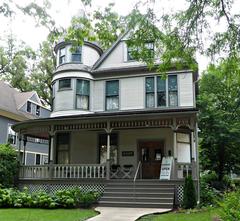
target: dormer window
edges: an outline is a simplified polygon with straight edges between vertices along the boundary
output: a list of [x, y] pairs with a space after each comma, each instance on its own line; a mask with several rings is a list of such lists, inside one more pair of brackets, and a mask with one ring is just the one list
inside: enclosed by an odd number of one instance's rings
[[39, 116], [40, 116], [40, 106], [38, 104], [36, 107], [36, 115]]
[[60, 79], [59, 82], [59, 90], [66, 90], [71, 89], [71, 79], [70, 78], [66, 78], [64, 79]]
[[133, 50], [133, 48], [131, 47], [127, 47], [127, 61], [134, 61], [132, 54]]
[[31, 108], [32, 105], [30, 101], [27, 101], [27, 112], [31, 113], [31, 112], [32, 106]]
[[63, 49], [62, 47], [59, 51], [59, 65], [65, 63], [66, 61], [66, 51], [65, 46]]
[[71, 61], [74, 62], [79, 62], [77, 63], [81, 62], [81, 54], [82, 54], [81, 50], [82, 52], [81, 47], [76, 47], [74, 51], [72, 52], [72, 56]]
[[79, 109], [85, 110], [89, 110], [89, 103], [90, 87], [90, 82], [86, 80], [77, 79], [76, 90], [76, 108]]

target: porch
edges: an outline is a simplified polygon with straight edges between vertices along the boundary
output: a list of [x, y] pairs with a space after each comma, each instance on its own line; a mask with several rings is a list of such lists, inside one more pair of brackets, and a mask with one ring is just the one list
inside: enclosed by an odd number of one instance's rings
[[[20, 186], [26, 185], [35, 190], [42, 187], [52, 192], [57, 189], [78, 186], [82, 188], [91, 186], [91, 190], [95, 188], [103, 192], [106, 184], [115, 180], [126, 182], [136, 183], [144, 180], [156, 183], [166, 182], [174, 184], [174, 191], [178, 193], [182, 191], [184, 177], [191, 174], [196, 183], [198, 179], [197, 156], [197, 138], [196, 111], [184, 111], [180, 110], [170, 114], [155, 112], [150, 114], [145, 113], [125, 114], [111, 114], [100, 116], [93, 115], [89, 116], [74, 117], [54, 118], [32, 121], [15, 125], [14, 129], [21, 134], [19, 150], [25, 150], [26, 136], [49, 139], [49, 164], [34, 166], [20, 165], [19, 182]], [[171, 158], [171, 166], [164, 169], [170, 170], [168, 176], [164, 179], [160, 176], [162, 172], [164, 158]]]

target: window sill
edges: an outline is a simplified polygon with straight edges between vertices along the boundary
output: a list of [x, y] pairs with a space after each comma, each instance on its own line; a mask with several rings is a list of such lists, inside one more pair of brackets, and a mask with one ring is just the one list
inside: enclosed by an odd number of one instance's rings
[[57, 93], [58, 92], [65, 91], [69, 91], [73, 89], [71, 88], [61, 88], [63, 89], [58, 89]]

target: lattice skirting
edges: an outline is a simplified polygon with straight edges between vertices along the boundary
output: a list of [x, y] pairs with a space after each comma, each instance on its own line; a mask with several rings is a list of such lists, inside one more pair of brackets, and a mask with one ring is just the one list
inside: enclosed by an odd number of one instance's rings
[[178, 184], [180, 185], [176, 185], [175, 190], [175, 204], [177, 205], [181, 205], [183, 200], [183, 193], [184, 185], [182, 184]]
[[19, 189], [21, 190], [25, 187], [27, 187], [31, 193], [36, 192], [43, 191], [52, 194], [59, 190], [65, 190], [73, 188], [79, 188], [84, 192], [92, 191], [96, 191], [100, 193], [103, 193], [104, 191], [104, 184], [19, 184]]

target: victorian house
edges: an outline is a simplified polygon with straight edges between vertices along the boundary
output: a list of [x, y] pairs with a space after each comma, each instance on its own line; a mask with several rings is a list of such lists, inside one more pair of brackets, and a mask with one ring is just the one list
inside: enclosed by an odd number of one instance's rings
[[[71, 50], [71, 43], [62, 41], [55, 46], [55, 52], [57, 56], [57, 66], [52, 78], [53, 108], [50, 118], [29, 120], [15, 124], [13, 129], [23, 136], [49, 140], [49, 161], [47, 165], [41, 166], [21, 166], [19, 183], [20, 187], [27, 186], [33, 191], [41, 189], [54, 192], [55, 190], [78, 186], [85, 190], [98, 190], [104, 194], [98, 203], [102, 205], [160, 207], [171, 207], [181, 201], [182, 197], [184, 177], [191, 174], [198, 188], [197, 112], [196, 105], [196, 82], [199, 74], [190, 69], [176, 70], [174, 67], [168, 71], [166, 77], [162, 78], [160, 74], [153, 71], [149, 71], [145, 64], [134, 60], [126, 43], [127, 35], [125, 34], [120, 38], [104, 53], [97, 44], [85, 41], [81, 47]], [[149, 44], [149, 50], [154, 50], [154, 44]]]
[[0, 144], [8, 143], [14, 147], [19, 152], [20, 162], [24, 165], [40, 165], [48, 163], [48, 140], [31, 137], [25, 137], [24, 142], [28, 141], [26, 146], [24, 151], [23, 146], [19, 149], [19, 143], [18, 134], [12, 130], [12, 127], [15, 123], [31, 119], [45, 118], [50, 116], [50, 110], [43, 105], [38, 95], [35, 91], [29, 92], [20, 92], [3, 81], [0, 81], [0, 139]]

